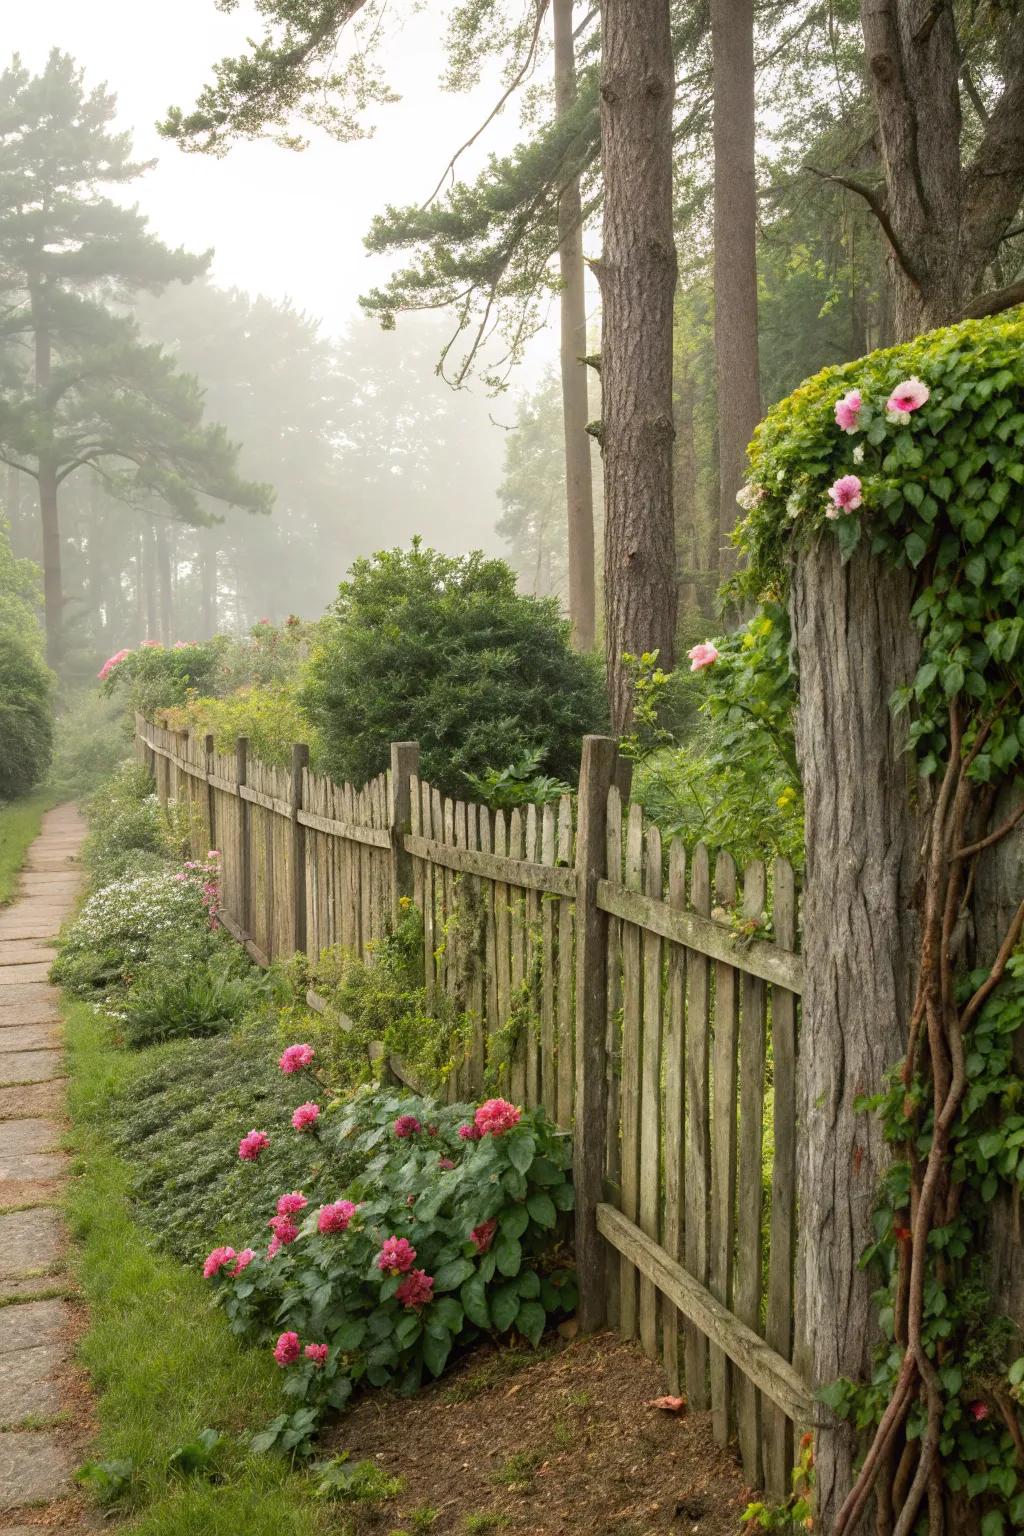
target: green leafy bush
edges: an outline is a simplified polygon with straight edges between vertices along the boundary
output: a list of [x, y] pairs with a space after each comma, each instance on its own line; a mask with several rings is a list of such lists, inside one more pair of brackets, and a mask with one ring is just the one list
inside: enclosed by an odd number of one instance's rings
[[394, 550], [357, 561], [322, 624], [312, 654], [302, 704], [321, 736], [324, 765], [336, 780], [363, 783], [385, 767], [391, 740], [419, 740], [423, 776], [450, 793], [464, 792], [465, 776], [537, 751], [552, 774], [569, 780], [577, 775], [582, 734], [600, 727], [606, 713], [597, 662], [571, 651], [568, 628], [554, 602], [518, 595], [513, 571], [504, 563], [476, 553], [454, 559], [414, 543], [410, 551]]
[[109, 883], [126, 875], [160, 868], [165, 861], [185, 859], [190, 846], [191, 814], [189, 807], [171, 802], [165, 808], [159, 805], [148, 770], [133, 761], [123, 762], [86, 803], [85, 810], [89, 831], [82, 854], [94, 888]]
[[58, 700], [53, 758], [47, 784], [60, 799], [79, 799], [94, 792], [129, 755], [130, 745], [124, 726], [124, 712], [115, 700], [102, 696], [91, 688], [87, 691], [62, 693]]
[[[441, 1375], [452, 1352], [483, 1336], [516, 1332], [536, 1345], [552, 1317], [575, 1307], [575, 1278], [560, 1256], [573, 1202], [569, 1145], [538, 1110], [524, 1114], [501, 1099], [477, 1108], [380, 1095], [319, 1117], [302, 1135], [311, 1143], [310, 1161], [330, 1165], [336, 1146], [365, 1159], [364, 1171], [346, 1188], [339, 1178], [332, 1199], [318, 1209], [298, 1190], [282, 1197], [269, 1223], [275, 1233], [266, 1252], [218, 1248], [204, 1266], [236, 1332], [273, 1350], [282, 1370], [282, 1390], [299, 1408], [304, 1427], [309, 1413], [342, 1408], [359, 1382], [412, 1393], [426, 1377]], [[268, 1431], [273, 1441], [295, 1429], [285, 1414]]]
[[571, 792], [571, 786], [564, 781], [541, 772], [542, 754], [538, 751], [523, 754], [517, 761], [502, 769], [488, 768], [479, 774], [467, 772], [465, 776], [475, 797], [494, 809], [504, 809], [533, 804], [544, 804], [559, 800], [562, 796]]
[[299, 703], [296, 682], [245, 686], [224, 698], [198, 697], [179, 707], [158, 711], [157, 720], [168, 729], [214, 735], [215, 749], [222, 754], [234, 751], [238, 736], [248, 736], [251, 754], [262, 761], [290, 767], [293, 743], [302, 742], [310, 746], [310, 762], [315, 771], [318, 765], [319, 745], [317, 733]]
[[108, 695], [118, 693], [125, 697], [129, 713], [139, 712], [151, 719], [159, 709], [183, 704], [190, 693], [213, 692], [227, 641], [219, 637], [207, 642], [183, 644], [170, 648], [154, 643], [145, 643], [136, 650], [122, 649], [109, 658], [100, 670], [99, 676], [103, 691]]
[[36, 641], [0, 622], [0, 799], [13, 799], [26, 793], [45, 777], [51, 760], [53, 741], [53, 675], [43, 662]]

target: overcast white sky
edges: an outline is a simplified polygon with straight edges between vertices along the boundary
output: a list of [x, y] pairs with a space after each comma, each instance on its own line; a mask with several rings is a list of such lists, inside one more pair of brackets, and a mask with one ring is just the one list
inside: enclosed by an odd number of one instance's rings
[[[343, 145], [322, 137], [300, 155], [266, 142], [238, 144], [223, 160], [183, 153], [157, 136], [153, 125], [170, 104], [191, 107], [216, 58], [240, 51], [246, 38], [262, 30], [247, 0], [233, 14], [224, 14], [207, 0], [0, 0], [5, 53], [17, 51], [34, 71], [56, 44], [85, 67], [87, 84], [105, 81], [118, 97], [120, 125], [132, 131], [138, 153], [159, 162], [137, 185], [137, 198], [164, 241], [198, 250], [214, 247], [213, 277], [220, 283], [293, 300], [337, 333], [357, 311], [357, 296], [387, 275], [387, 261], [366, 254], [361, 243], [372, 216], [386, 203], [421, 201], [432, 189], [451, 152], [477, 126], [496, 98], [493, 82], [471, 97], [438, 91], [444, 25], [436, 3], [401, 22], [392, 21], [393, 35], [385, 51], [389, 81], [403, 100], [372, 109], [377, 132], [368, 140]], [[518, 138], [518, 113], [514, 105], [488, 132], [485, 148], [505, 150]], [[405, 17], [415, 6], [399, 0], [392, 9]], [[469, 171], [480, 165], [482, 150], [465, 161]], [[546, 345], [535, 351], [533, 366], [543, 363]]]

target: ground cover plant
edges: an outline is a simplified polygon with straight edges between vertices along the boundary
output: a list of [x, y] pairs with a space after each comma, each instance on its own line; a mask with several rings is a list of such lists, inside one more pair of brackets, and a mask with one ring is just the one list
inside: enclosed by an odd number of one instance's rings
[[46, 776], [53, 748], [53, 700], [55, 680], [43, 657], [43, 635], [38, 615], [40, 596], [39, 570], [31, 561], [14, 557], [6, 523], [0, 520], [0, 802], [25, 795]]

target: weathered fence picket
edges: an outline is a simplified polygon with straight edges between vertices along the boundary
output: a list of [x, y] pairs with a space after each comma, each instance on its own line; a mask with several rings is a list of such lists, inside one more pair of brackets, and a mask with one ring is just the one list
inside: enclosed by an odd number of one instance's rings
[[[733, 859], [719, 851], [712, 874], [707, 847], [662, 846], [661, 835], [628, 800], [628, 776], [619, 772], [614, 742], [586, 739], [579, 799], [504, 811], [447, 798], [420, 776], [415, 743], [395, 743], [388, 768], [365, 786], [337, 785], [310, 770], [305, 749], [296, 746], [289, 768], [263, 765], [241, 737], [232, 753], [216, 753], [211, 738], [172, 733], [138, 718], [135, 750], [152, 771], [160, 800], [188, 800], [195, 812], [195, 853], [221, 849], [224, 923], [262, 963], [303, 948], [312, 956], [333, 948], [370, 958], [411, 898], [422, 914], [424, 985], [466, 1018], [466, 1050], [448, 1082], [453, 1100], [500, 1090], [526, 1106], [542, 1106], [574, 1139], [581, 1326], [610, 1320], [664, 1366], [672, 1391], [685, 1387], [693, 1409], [710, 1408], [716, 1441], [737, 1437], [747, 1477], [785, 1493], [796, 1426], [814, 1421], [813, 1399], [794, 1369], [796, 1106], [801, 972], [795, 876], [786, 861], [748, 865], [739, 881]], [[766, 1125], [775, 1156], [765, 1170]]]

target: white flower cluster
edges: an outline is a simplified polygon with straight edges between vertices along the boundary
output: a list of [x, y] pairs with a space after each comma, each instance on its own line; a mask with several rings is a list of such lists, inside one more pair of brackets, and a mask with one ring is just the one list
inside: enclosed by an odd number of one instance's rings
[[103, 887], [87, 900], [67, 936], [68, 947], [74, 949], [115, 949], [130, 961], [143, 961], [161, 936], [185, 929], [201, 930], [209, 926], [209, 916], [203, 896], [203, 872], [202, 868], [187, 873], [158, 871], [133, 874]]

